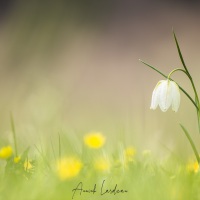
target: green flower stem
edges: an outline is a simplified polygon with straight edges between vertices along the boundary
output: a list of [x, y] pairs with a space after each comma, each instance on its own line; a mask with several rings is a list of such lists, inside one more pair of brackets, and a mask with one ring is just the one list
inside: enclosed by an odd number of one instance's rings
[[198, 163], [200, 163], [200, 158], [198, 152], [194, 143], [187, 130], [186, 130], [182, 124], [180, 124], [181, 127], [186, 136], [190, 143], [196, 157]]
[[199, 108], [199, 98], [195, 87], [192, 77], [191, 79], [191, 75], [190, 78], [189, 78], [191, 82], [195, 95], [195, 100]]
[[[182, 92], [185, 94], [194, 105], [199, 112], [199, 107], [198, 106], [188, 93], [178, 84], [177, 84]], [[168, 78], [168, 76], [167, 76], [154, 67], [143, 61], [139, 59], [140, 63], [141, 62], [155, 71], [162, 75], [163, 77]], [[170, 80], [174, 81], [174, 80], [170, 78]]]
[[195, 85], [191, 76], [189, 72], [189, 70], [188, 70], [183, 58], [179, 45], [177, 38], [174, 31], [173, 30], [173, 34], [177, 48], [179, 55], [181, 61], [184, 68], [187, 73], [192, 85], [195, 95], [195, 100], [198, 106], [199, 109], [199, 98], [196, 90]]
[[199, 100], [198, 95], [196, 91], [196, 89], [192, 78], [189, 72], [189, 70], [188, 70], [183, 58], [179, 45], [177, 38], [174, 31], [173, 30], [173, 34], [177, 48], [179, 55], [181, 61], [184, 68], [187, 73], [190, 80], [193, 88], [194, 90], [195, 95], [197, 99], [198, 104], [199, 104]]
[[184, 70], [180, 68], [175, 68], [177, 69], [172, 70], [169, 74], [167, 78], [170, 79], [170, 77], [174, 72], [178, 71], [182, 71], [183, 72], [188, 76], [187, 72]]
[[200, 134], [200, 104], [199, 99], [195, 85], [193, 80], [189, 72], [189, 70], [188, 70], [182, 55], [180, 48], [175, 32], [173, 30], [173, 34], [175, 41], [176, 45], [180, 59], [184, 68], [187, 73], [188, 77], [189, 78], [192, 85], [193, 91], [194, 89], [195, 97], [195, 103], [197, 106], [198, 107], [197, 112], [198, 124], [199, 132]]
[[[170, 77], [173, 73], [177, 71], [181, 71], [185, 73], [190, 80], [192, 85], [193, 91], [194, 89], [195, 97], [195, 102], [198, 107], [198, 108], [200, 108], [200, 105], [198, 96], [194, 83], [192, 78], [190, 74], [187, 73], [190, 73], [180, 68], [177, 68], [175, 69], [169, 73], [168, 78], [169, 80], [170, 78]], [[197, 114], [198, 124], [199, 134], [200, 132], [200, 114], [199, 109], [198, 109], [197, 108]]]
[[197, 110], [197, 114], [198, 122], [199, 134], [200, 132], [200, 114], [199, 110]]
[[189, 78], [191, 82], [195, 95], [195, 101], [198, 107], [197, 112], [198, 126], [199, 132], [200, 134], [200, 109], [199, 111], [200, 107], [200, 104], [198, 95], [194, 84], [193, 80], [191, 76], [189, 76]]
[[195, 101], [199, 109], [197, 109], [197, 114], [198, 124], [199, 134], [200, 132], [200, 109], [199, 111], [200, 107], [200, 104], [198, 95], [193, 81], [191, 77], [190, 79], [195, 95]]

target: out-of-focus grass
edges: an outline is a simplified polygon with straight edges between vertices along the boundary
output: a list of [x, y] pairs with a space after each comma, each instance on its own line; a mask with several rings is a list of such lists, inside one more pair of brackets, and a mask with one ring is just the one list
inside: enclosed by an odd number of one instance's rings
[[[46, 136], [45, 141], [45, 145], [37, 143], [19, 152], [20, 159], [14, 160], [16, 152], [13, 149], [13, 154], [10, 153], [10, 147], [3, 148], [5, 154], [0, 153], [1, 158], [0, 163], [0, 199], [40, 200], [52, 200], [57, 199], [62, 200], [77, 199], [85, 200], [88, 199], [129, 199], [164, 199], [168, 200], [187, 199], [198, 199], [200, 194], [199, 191], [199, 185], [200, 177], [198, 164], [193, 159], [188, 163], [180, 160], [171, 153], [166, 158], [161, 160], [155, 157], [153, 153], [149, 150], [140, 152], [132, 146], [127, 146], [122, 142], [119, 141], [119, 145], [114, 143], [102, 133], [90, 132], [76, 142], [69, 133], [64, 131], [52, 139]], [[96, 193], [86, 193], [78, 191], [77, 190], [73, 198], [73, 190], [78, 186], [79, 182], [83, 182], [83, 189], [93, 189], [96, 183]], [[117, 183], [117, 189], [127, 190], [127, 193], [111, 194], [107, 194], [101, 195], [101, 189], [104, 179], [105, 181], [102, 191], [102, 194], [106, 189], [113, 190]], [[22, 145], [20, 141], [20, 136], [17, 137], [18, 146]], [[109, 150], [108, 146], [112, 146], [113, 150]]]

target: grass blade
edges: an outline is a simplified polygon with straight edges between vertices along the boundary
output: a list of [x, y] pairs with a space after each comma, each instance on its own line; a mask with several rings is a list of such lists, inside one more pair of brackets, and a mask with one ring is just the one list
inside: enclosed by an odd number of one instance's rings
[[187, 73], [190, 75], [185, 63], [180, 49], [176, 35], [174, 31], [173, 30], [173, 34], [175, 41], [179, 56], [183, 66]]
[[15, 155], [17, 158], [18, 154], [17, 145], [16, 133], [15, 128], [14, 121], [12, 113], [10, 113], [10, 116], [11, 128], [13, 136], [15, 149]]
[[41, 156], [42, 156], [43, 160], [49, 168], [51, 171], [51, 167], [46, 157], [39, 149], [36, 145], [34, 145], [37, 150]]
[[52, 141], [52, 139], [50, 139], [51, 140], [51, 144], [53, 155], [56, 162], [56, 156], [54, 148]]
[[61, 159], [61, 141], [60, 134], [58, 134], [59, 138], [59, 159]]
[[189, 141], [192, 148], [195, 154], [196, 158], [198, 162], [199, 164], [200, 162], [200, 158], [198, 152], [194, 143], [188, 132], [181, 123], [180, 125], [181, 127], [186, 136]]

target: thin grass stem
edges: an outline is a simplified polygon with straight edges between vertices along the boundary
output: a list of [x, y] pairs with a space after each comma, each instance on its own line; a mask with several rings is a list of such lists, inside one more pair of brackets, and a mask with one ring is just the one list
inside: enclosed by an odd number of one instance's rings
[[13, 136], [15, 151], [15, 155], [17, 158], [18, 154], [17, 142], [16, 135], [15, 126], [13, 116], [11, 112], [10, 115], [11, 128]]
[[199, 164], [200, 162], [200, 158], [198, 152], [194, 143], [191, 137], [190, 136], [190, 135], [187, 130], [186, 130], [182, 124], [180, 124], [181, 127], [187, 138], [188, 139], [193, 150], [195, 155], [198, 162]]
[[59, 145], [59, 159], [61, 159], [61, 141], [60, 134], [58, 132]]

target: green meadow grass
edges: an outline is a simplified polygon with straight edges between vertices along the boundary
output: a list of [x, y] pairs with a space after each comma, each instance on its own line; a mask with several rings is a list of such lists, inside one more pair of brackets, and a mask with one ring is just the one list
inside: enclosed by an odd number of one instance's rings
[[[126, 162], [124, 152], [126, 146], [122, 143], [113, 145], [112, 141], [105, 140], [106, 146], [113, 146], [112, 150], [103, 145], [98, 148], [91, 148], [85, 143], [84, 138], [79, 138], [79, 143], [76, 144], [68, 132], [62, 132], [51, 138], [46, 138], [46, 145], [40, 144], [31, 146], [24, 149], [24, 151], [17, 153], [22, 157], [18, 163], [14, 163], [13, 160], [16, 155], [16, 151], [14, 149], [26, 145], [19, 142], [20, 137], [15, 134], [14, 122], [11, 117], [11, 126], [14, 140], [13, 155], [6, 160], [0, 159], [0, 199], [5, 200], [13, 200], [17, 199], [22, 200], [67, 200], [74, 199], [87, 200], [91, 199], [108, 200], [116, 200], [126, 199], [131, 200], [152, 199], [167, 200], [200, 199], [199, 185], [200, 183], [200, 174], [197, 167], [196, 169], [193, 162], [189, 168], [188, 164], [178, 159], [171, 154], [167, 158], [163, 159], [156, 158], [151, 151], [139, 152], [137, 150], [129, 158]], [[59, 160], [69, 156], [78, 158], [82, 165], [79, 173], [71, 177], [61, 180], [58, 175], [57, 166]], [[104, 156], [109, 162], [109, 166], [103, 164], [103, 168], [97, 170], [93, 164], [95, 159]], [[80, 182], [82, 182], [82, 190], [93, 190], [96, 183], [96, 192], [82, 192], [80, 195], [80, 190], [74, 191], [73, 189], [77, 188]], [[23, 164], [29, 159], [32, 167], [28, 170]], [[128, 191], [116, 193], [118, 190]], [[113, 191], [117, 185], [117, 189]], [[105, 193], [107, 189], [109, 192]]]

